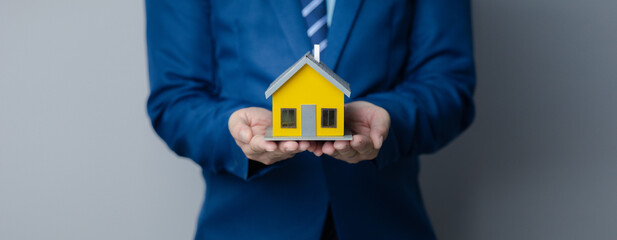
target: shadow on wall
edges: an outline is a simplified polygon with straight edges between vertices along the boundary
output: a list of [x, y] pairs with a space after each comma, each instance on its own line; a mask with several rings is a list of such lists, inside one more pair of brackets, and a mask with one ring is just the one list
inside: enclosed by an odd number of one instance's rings
[[616, 0], [596, 1], [592, 4], [583, 2], [531, 1], [479, 0], [473, 2], [473, 15], [478, 81], [476, 96], [477, 115], [473, 126], [457, 140], [437, 154], [423, 157], [421, 179], [426, 205], [440, 239], [587, 239], [593, 235], [595, 239], [617, 239], [617, 204], [617, 160], [617, 65], [617, 29]]

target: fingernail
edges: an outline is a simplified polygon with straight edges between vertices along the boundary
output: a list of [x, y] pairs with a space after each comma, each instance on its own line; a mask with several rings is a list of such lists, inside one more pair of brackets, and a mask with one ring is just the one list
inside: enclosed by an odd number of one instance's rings
[[382, 136], [380, 136], [380, 139], [377, 145], [377, 149], [380, 149], [383, 143], [384, 137]]

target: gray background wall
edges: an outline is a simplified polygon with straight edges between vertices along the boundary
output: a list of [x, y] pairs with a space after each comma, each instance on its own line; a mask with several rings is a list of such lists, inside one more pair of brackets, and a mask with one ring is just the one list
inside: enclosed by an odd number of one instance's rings
[[[191, 239], [205, 186], [197, 166], [172, 154], [152, 132], [144, 110], [147, 88], [142, 1], [2, 0], [0, 11], [0, 239]], [[475, 0], [473, 9], [478, 77], [476, 121], [470, 130], [438, 154], [424, 157], [421, 179], [427, 206], [440, 239], [617, 239], [617, 37], [617, 2], [613, 0], [572, 1], [568, 0]]]
[[617, 239], [617, 0], [568, 1], [528, 0], [518, 1], [496, 0], [478, 0], [473, 2], [473, 12], [478, 80], [476, 96], [477, 118], [470, 130], [452, 144], [436, 155], [423, 158], [422, 180], [426, 203], [439, 235], [444, 239]]

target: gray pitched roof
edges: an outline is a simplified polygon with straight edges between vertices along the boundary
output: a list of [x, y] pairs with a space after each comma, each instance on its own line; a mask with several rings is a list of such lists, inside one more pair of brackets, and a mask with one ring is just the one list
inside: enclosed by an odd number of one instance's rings
[[350, 85], [341, 78], [329, 68], [321, 62], [317, 62], [314, 58], [310, 51], [309, 51], [294, 64], [284, 72], [275, 80], [269, 86], [265, 93], [266, 99], [268, 98], [282, 86], [299, 70], [305, 65], [307, 64], [310, 66], [320, 74], [327, 80], [336, 87], [348, 97], [350, 97]]

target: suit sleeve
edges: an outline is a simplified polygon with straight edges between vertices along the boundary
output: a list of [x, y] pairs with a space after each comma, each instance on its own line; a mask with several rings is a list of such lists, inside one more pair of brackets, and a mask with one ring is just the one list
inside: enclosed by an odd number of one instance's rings
[[154, 129], [173, 151], [182, 156], [190, 158], [200, 165], [204, 170], [229, 173], [247, 180], [249, 161], [235, 143], [228, 129], [228, 118], [235, 110], [249, 106], [249, 103], [219, 97], [220, 86], [215, 80], [214, 42], [211, 33], [209, 1], [195, 0], [146, 0], [147, 34], [147, 43], [150, 83], [150, 94], [147, 104], [147, 109]]
[[420, 154], [435, 152], [452, 140], [471, 124], [474, 117], [473, 93], [475, 86], [475, 73], [473, 57], [470, 15], [470, 3], [465, 0], [431, 0], [427, 1], [414, 1], [412, 23], [408, 44], [409, 50], [405, 71], [402, 79], [389, 91], [368, 95], [363, 99], [386, 109], [391, 114], [391, 127], [387, 138], [375, 162], [379, 168], [387, 166], [390, 162]]

